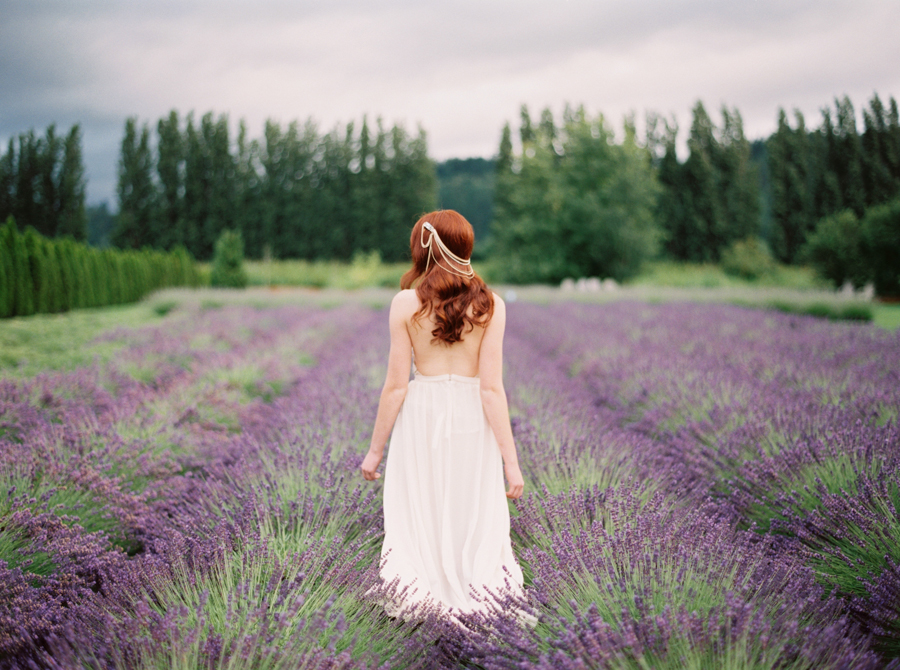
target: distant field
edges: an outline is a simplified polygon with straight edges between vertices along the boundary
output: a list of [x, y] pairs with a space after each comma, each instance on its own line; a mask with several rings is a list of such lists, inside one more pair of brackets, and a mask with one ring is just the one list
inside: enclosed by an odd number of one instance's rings
[[[288, 260], [246, 261], [245, 266], [251, 286], [297, 286], [352, 289], [374, 286], [397, 287], [403, 274], [409, 267], [409, 263], [383, 263], [376, 255], [358, 255], [352, 262]], [[631, 286], [652, 286], [686, 288], [766, 288], [777, 287], [801, 290], [828, 289], [828, 284], [807, 267], [780, 266], [771, 275], [752, 281], [728, 275], [716, 264], [684, 263], [658, 261], [647, 264], [641, 274], [626, 283]], [[502, 275], [499, 260], [474, 261], [475, 270], [487, 281], [495, 284]], [[201, 264], [201, 270], [208, 274], [208, 264]]]

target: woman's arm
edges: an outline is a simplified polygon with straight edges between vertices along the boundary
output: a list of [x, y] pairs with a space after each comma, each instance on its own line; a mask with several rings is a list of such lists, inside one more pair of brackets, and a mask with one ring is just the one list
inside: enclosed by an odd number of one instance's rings
[[388, 439], [407, 392], [411, 362], [412, 345], [406, 326], [406, 313], [409, 309], [409, 296], [401, 292], [396, 295], [392, 301], [389, 315], [390, 349], [386, 379], [381, 395], [376, 419], [369, 450], [361, 466], [361, 470], [365, 479], [371, 481], [381, 477], [376, 471], [382, 459], [385, 445]]
[[497, 440], [504, 463], [504, 467], [509, 487], [506, 497], [515, 499], [522, 495], [524, 483], [518, 463], [517, 454], [509, 417], [507, 400], [502, 378], [502, 349], [506, 315], [504, 302], [495, 293], [493, 315], [487, 327], [482, 341], [479, 359], [480, 390], [485, 414]]

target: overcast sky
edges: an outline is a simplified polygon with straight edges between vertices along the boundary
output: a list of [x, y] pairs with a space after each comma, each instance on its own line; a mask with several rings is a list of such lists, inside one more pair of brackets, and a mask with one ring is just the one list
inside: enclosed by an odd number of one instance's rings
[[548, 105], [558, 116], [566, 101], [604, 115], [620, 131], [623, 116], [633, 109], [640, 119], [647, 110], [676, 115], [685, 134], [694, 102], [700, 98], [717, 121], [722, 103], [739, 108], [749, 138], [764, 137], [774, 130], [778, 106], [803, 110], [810, 126], [819, 125], [821, 109], [837, 95], [849, 95], [859, 111], [876, 91], [884, 98], [900, 96], [900, 1], [896, 0], [315, 0], [171, 0], [0, 0], [0, 142], [33, 127], [41, 133], [53, 121], [65, 131], [76, 121], [83, 127], [89, 203], [108, 200], [114, 209], [116, 164], [125, 118], [133, 114], [152, 125], [170, 110], [227, 113], [233, 122], [246, 118], [252, 137], [259, 137], [265, 120], [315, 119], [323, 130], [366, 115], [427, 130], [431, 155], [437, 159], [494, 155], [504, 121], [517, 127], [519, 106], [525, 102], [535, 114]]

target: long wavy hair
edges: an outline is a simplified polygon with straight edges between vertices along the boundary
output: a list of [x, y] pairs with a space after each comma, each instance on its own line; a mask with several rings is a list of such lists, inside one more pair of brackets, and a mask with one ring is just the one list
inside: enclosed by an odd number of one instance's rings
[[[422, 307], [412, 316], [414, 321], [433, 313], [436, 326], [431, 332], [434, 339], [448, 345], [462, 340], [464, 333], [473, 331], [475, 325], [486, 326], [492, 317], [494, 306], [493, 294], [482, 279], [476, 274], [470, 278], [458, 275], [444, 268], [457, 266], [446, 260], [439, 249], [434, 244], [432, 261], [428, 263], [428, 249], [421, 245], [422, 229], [425, 222], [430, 222], [446, 246], [456, 255], [464, 259], [470, 259], [474, 244], [474, 232], [470, 223], [455, 210], [440, 210], [425, 214], [417, 222], [411, 232], [410, 245], [413, 266], [401, 278], [401, 288], [406, 289], [414, 287]], [[425, 231], [426, 240], [430, 233]]]

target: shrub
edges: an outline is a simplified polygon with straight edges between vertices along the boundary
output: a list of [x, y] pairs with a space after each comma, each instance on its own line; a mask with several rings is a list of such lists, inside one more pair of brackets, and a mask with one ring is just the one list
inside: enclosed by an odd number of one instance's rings
[[860, 246], [860, 222], [851, 210], [846, 210], [824, 218], [819, 221], [814, 232], [809, 238], [803, 254], [819, 273], [837, 287], [849, 280], [858, 287], [866, 283]]
[[865, 264], [869, 272], [869, 279], [873, 281], [876, 292], [882, 296], [900, 296], [900, 198], [886, 204], [868, 209], [860, 225], [860, 245]]
[[243, 267], [243, 242], [239, 232], [224, 230], [216, 242], [210, 280], [211, 286], [218, 287], [243, 288], [247, 286], [247, 276]]
[[769, 250], [764, 241], [757, 237], [752, 236], [734, 242], [722, 252], [721, 264], [724, 271], [731, 275], [753, 280], [772, 273], [775, 268], [775, 263]]
[[781, 300], [775, 300], [766, 304], [771, 308], [786, 313], [800, 314], [824, 318], [835, 321], [844, 320], [869, 322], [873, 320], [874, 314], [872, 307], [868, 304], [862, 303], [855, 303], [842, 304], [820, 302], [806, 303], [798, 303]]
[[0, 317], [27, 316], [38, 313], [54, 313], [82, 307], [94, 307], [135, 302], [156, 289], [176, 285], [196, 285], [198, 277], [194, 261], [183, 248], [168, 253], [149, 249], [138, 251], [109, 249], [101, 251], [77, 242], [70, 238], [48, 239], [30, 226], [21, 234], [11, 218], [0, 229]]

